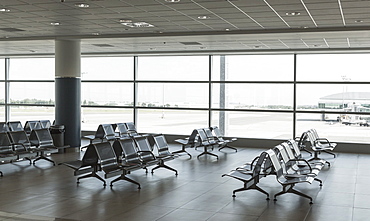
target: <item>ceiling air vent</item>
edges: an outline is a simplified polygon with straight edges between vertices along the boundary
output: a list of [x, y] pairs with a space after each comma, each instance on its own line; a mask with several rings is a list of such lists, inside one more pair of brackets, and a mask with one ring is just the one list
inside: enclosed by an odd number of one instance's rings
[[115, 47], [113, 45], [107, 44], [93, 44], [94, 46], [99, 47]]
[[195, 45], [193, 46], [203, 45], [201, 43], [197, 42], [179, 42], [184, 45], [190, 46]]
[[23, 31], [25, 30], [14, 28], [0, 28], [0, 30], [8, 32], [18, 32]]

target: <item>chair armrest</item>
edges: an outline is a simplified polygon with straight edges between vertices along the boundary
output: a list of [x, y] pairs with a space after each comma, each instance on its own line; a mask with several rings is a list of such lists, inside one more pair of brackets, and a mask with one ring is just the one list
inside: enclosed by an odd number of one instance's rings
[[289, 160], [289, 162], [295, 161], [296, 162], [303, 162], [307, 165], [304, 166], [308, 166], [310, 171], [312, 171], [312, 168], [310, 164], [307, 160], [303, 159], [291, 159], [293, 160]]
[[149, 153], [153, 156], [154, 160], [156, 158], [154, 154], [152, 153], [154, 152], [148, 151], [137, 151], [137, 153]]

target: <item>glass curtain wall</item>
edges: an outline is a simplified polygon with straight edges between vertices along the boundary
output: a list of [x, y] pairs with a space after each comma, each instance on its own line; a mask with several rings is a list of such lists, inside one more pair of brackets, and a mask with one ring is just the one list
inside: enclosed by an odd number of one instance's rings
[[81, 59], [81, 95], [82, 109], [81, 117], [82, 121], [81, 126], [82, 130], [88, 130], [95, 131], [100, 123], [108, 123], [133, 122], [134, 92], [134, 88], [133, 80], [134, 74], [134, 58], [130, 57], [85, 57]]
[[8, 113], [8, 115], [4, 121], [21, 121], [22, 124], [29, 120], [50, 120], [52, 123], [54, 119], [54, 106], [55, 92], [54, 87], [55, 71], [54, 58], [12, 58], [4, 60], [7, 62], [6, 68], [8, 73], [1, 76], [7, 76], [5, 83], [0, 86], [1, 94], [0, 96], [5, 95], [7, 105], [6, 110], [8, 111], [2, 113]]
[[[139, 132], [144, 132], [189, 135], [193, 129], [211, 126], [219, 126], [224, 135], [251, 138], [274, 139], [290, 139], [311, 128], [316, 128], [320, 135], [339, 142], [370, 143], [366, 138], [370, 135], [370, 69], [370, 54], [289, 54], [281, 55], [274, 55], [150, 56], [126, 57], [83, 57], [81, 61], [82, 79], [82, 130], [95, 130], [100, 123], [135, 122]], [[54, 58], [5, 58], [0, 63], [0, 121], [20, 120], [23, 124], [26, 120], [54, 119]]]

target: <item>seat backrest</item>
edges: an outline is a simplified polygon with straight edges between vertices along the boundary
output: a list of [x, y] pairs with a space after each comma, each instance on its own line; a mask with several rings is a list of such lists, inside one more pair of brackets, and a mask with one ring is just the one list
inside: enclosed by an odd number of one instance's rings
[[158, 154], [159, 156], [164, 155], [172, 155], [169, 151], [169, 146], [164, 136], [164, 135], [160, 134], [162, 135], [159, 135], [153, 136], [156, 146], [158, 150]]
[[9, 127], [10, 131], [20, 131], [24, 130], [22, 125], [20, 121], [13, 121], [11, 122], [7, 122], [7, 123]]
[[284, 142], [279, 145], [283, 146], [286, 152], [288, 157], [289, 157], [290, 161], [291, 160], [297, 159], [296, 158], [291, 148], [289, 143], [288, 142]]
[[202, 142], [208, 141], [208, 139], [202, 127], [201, 129], [197, 129], [198, 134], [200, 139], [201, 139]]
[[138, 149], [138, 152], [141, 160], [145, 162], [156, 160], [152, 152], [152, 150], [149, 143], [147, 139], [147, 137], [139, 136], [135, 136], [137, 137], [134, 137], [135, 142]]
[[96, 153], [97, 153], [101, 168], [103, 171], [107, 172], [113, 169], [119, 168], [118, 161], [117, 163], [117, 158], [111, 145], [109, 142], [103, 142], [99, 143], [91, 144], [95, 147]]
[[0, 133], [0, 154], [7, 154], [12, 152], [13, 150], [9, 136], [7, 133]]
[[209, 140], [210, 139], [214, 139], [215, 137], [212, 132], [210, 128], [205, 128], [203, 129], [205, 133]]
[[267, 154], [268, 153], [262, 152], [259, 157], [256, 163], [253, 168], [253, 175], [255, 178], [256, 184], [259, 180], [260, 178], [259, 174], [260, 175], [262, 170], [263, 164], [266, 162]]
[[13, 149], [17, 151], [20, 150], [24, 150], [28, 151], [30, 149], [31, 145], [31, 144], [25, 131], [11, 131], [9, 132], [8, 132], [11, 142], [13, 146]]
[[10, 131], [8, 124], [5, 122], [0, 122], [0, 133], [4, 133]]
[[194, 129], [188, 139], [188, 144], [192, 147], [195, 145], [197, 136], [198, 135], [198, 131], [195, 129]]
[[94, 146], [93, 145], [89, 145], [86, 150], [81, 160], [82, 162], [81, 167], [92, 166], [92, 167], [96, 167], [98, 163], [98, 156]]
[[285, 146], [283, 146], [280, 144], [274, 147], [274, 149], [276, 149], [275, 153], [276, 151], [277, 155], [280, 155], [282, 162], [286, 164], [287, 162], [288, 164], [289, 158], [289, 157], [284, 147]]
[[112, 124], [102, 124], [102, 125], [104, 132], [104, 138], [109, 141], [110, 140], [115, 140], [116, 138], [114, 130]]
[[223, 137], [222, 136], [220, 129], [216, 126], [213, 126], [215, 127], [212, 127], [212, 131], [214, 132], [215, 136], [219, 138], [219, 137]]
[[97, 129], [95, 133], [95, 138], [100, 139], [104, 139], [105, 133], [104, 128], [102, 124], [100, 124]]
[[42, 128], [41, 125], [40, 121], [27, 121], [25, 124], [24, 128], [24, 132], [25, 130], [27, 134], [28, 132], [28, 134], [31, 133], [32, 130], [36, 129], [40, 129]]
[[116, 123], [118, 132], [120, 138], [125, 138], [129, 137], [129, 134], [125, 123]]
[[300, 149], [304, 149], [302, 148], [305, 147], [306, 143], [308, 140], [308, 134], [309, 132], [307, 131], [305, 132], [303, 132], [300, 137], [298, 142], [298, 146]]
[[272, 164], [274, 171], [276, 174], [278, 180], [280, 180], [283, 176], [283, 169], [280, 162], [277, 157], [275, 152], [271, 149], [265, 151], [267, 154]]
[[311, 146], [312, 147], [316, 146], [316, 141], [315, 143], [316, 140], [313, 133], [309, 131], [307, 133], [307, 142], [308, 140]]
[[137, 130], [135, 124], [132, 122], [127, 122], [126, 124], [125, 122], [128, 131], [137, 132]]
[[288, 140], [287, 142], [290, 146], [290, 147], [293, 151], [294, 154], [297, 159], [301, 159], [302, 157], [302, 155], [298, 146], [297, 142], [294, 140]]
[[45, 128], [41, 129], [36, 129], [32, 130], [29, 139], [31, 143], [31, 144], [40, 147], [54, 147], [54, 145], [52, 137], [50, 133], [49, 129]]
[[118, 154], [123, 155], [123, 160], [128, 164], [136, 164], [141, 163], [141, 160], [138, 154], [137, 150], [136, 145], [133, 139], [129, 138], [125, 139], [119, 139], [115, 141], [114, 141], [113, 145], [116, 155]]
[[50, 128], [51, 124], [50, 120], [40, 120], [41, 128], [48, 128], [46, 129]]

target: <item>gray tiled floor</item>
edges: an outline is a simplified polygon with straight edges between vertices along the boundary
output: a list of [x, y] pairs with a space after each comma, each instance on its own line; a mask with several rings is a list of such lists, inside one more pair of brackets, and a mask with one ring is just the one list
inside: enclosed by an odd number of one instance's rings
[[[74, 220], [102, 220], [157, 221], [207, 220], [211, 221], [226, 220], [295, 220], [365, 220], [370, 218], [370, 174], [368, 170], [370, 166], [370, 155], [340, 153], [336, 159], [329, 155], [321, 154], [332, 162], [331, 169], [325, 168], [318, 176], [324, 181], [324, 185], [321, 189], [317, 183], [297, 185], [297, 189], [312, 196], [315, 204], [311, 205], [307, 199], [291, 194], [286, 194], [278, 197], [278, 201], [266, 201], [264, 195], [254, 190], [238, 193], [235, 199], [231, 198], [232, 190], [242, 187], [242, 183], [234, 179], [220, 176], [245, 162], [250, 161], [264, 149], [240, 148], [237, 153], [226, 149], [222, 152], [213, 151], [220, 156], [218, 160], [211, 156], [202, 156], [199, 160], [195, 156], [201, 152], [190, 148], [189, 152], [194, 156], [191, 160], [187, 155], [183, 155], [173, 161], [166, 163], [180, 171], [177, 177], [172, 171], [162, 169], [156, 170], [154, 174], [145, 174], [143, 170], [134, 171], [129, 176], [141, 183], [142, 189], [138, 190], [136, 185], [123, 181], [116, 182], [112, 189], [108, 186], [104, 188], [101, 181], [94, 178], [83, 179], [78, 186], [72, 170], [64, 166], [54, 166], [46, 161], [39, 161], [35, 165], [28, 165], [27, 161], [1, 165], [0, 169], [5, 173], [0, 182], [0, 220], [57, 220], [61, 221]], [[260, 186], [272, 195], [280, 191], [281, 187], [272, 175], [261, 180]], [[65, 153], [51, 156], [58, 163], [79, 158], [81, 153]], [[180, 146], [172, 146], [172, 150], [177, 150]]]

